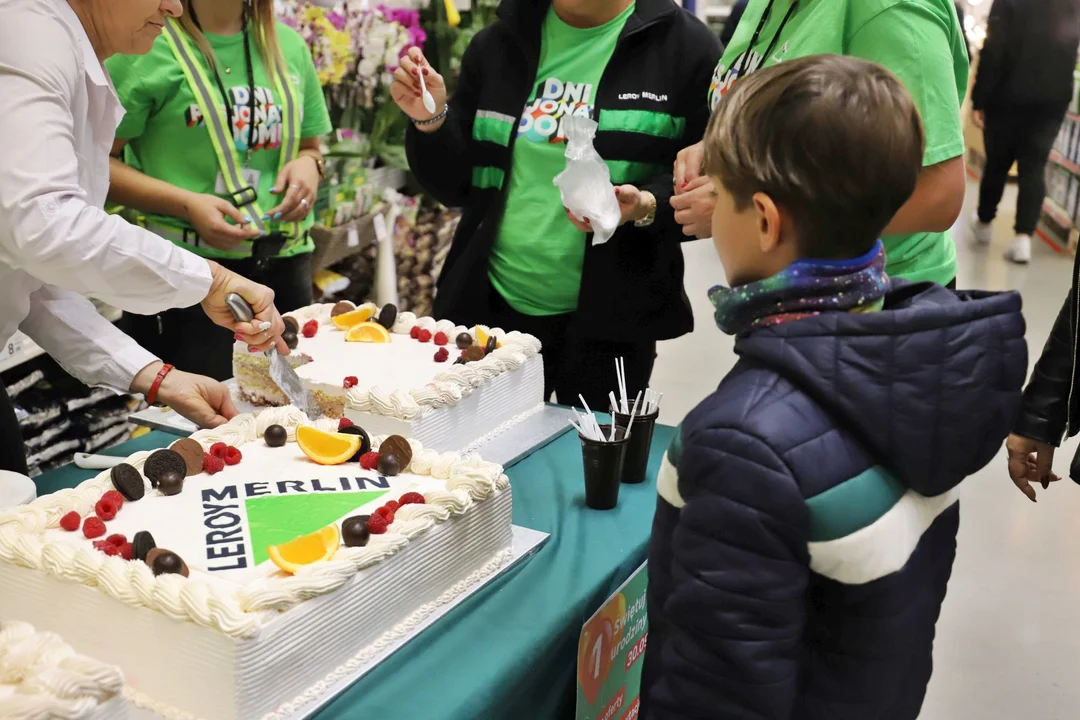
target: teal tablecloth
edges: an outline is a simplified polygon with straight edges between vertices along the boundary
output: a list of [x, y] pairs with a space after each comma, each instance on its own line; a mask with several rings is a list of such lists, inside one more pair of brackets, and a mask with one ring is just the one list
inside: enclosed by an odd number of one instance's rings
[[[507, 470], [514, 492], [513, 523], [552, 534], [540, 553], [486, 586], [316, 714], [318, 720], [369, 718], [384, 720], [489, 720], [503, 717], [524, 720], [574, 717], [576, 645], [582, 624], [645, 559], [655, 500], [655, 478], [663, 452], [675, 430], [669, 427], [656, 426], [647, 483], [622, 486], [617, 509], [601, 512], [585, 508], [580, 447], [576, 433], [566, 434]], [[95, 474], [70, 466], [37, 478], [39, 495], [72, 486]], [[166, 445], [176, 437], [157, 431], [115, 449], [112, 454], [125, 455]]]

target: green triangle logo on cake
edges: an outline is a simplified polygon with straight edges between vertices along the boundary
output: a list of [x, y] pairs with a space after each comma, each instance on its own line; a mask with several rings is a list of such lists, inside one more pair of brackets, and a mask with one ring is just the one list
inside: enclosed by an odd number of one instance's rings
[[284, 543], [302, 535], [313, 533], [345, 517], [355, 510], [386, 495], [388, 490], [358, 492], [265, 496], [246, 499], [247, 522], [250, 534], [254, 564], [258, 565], [268, 560], [267, 547]]

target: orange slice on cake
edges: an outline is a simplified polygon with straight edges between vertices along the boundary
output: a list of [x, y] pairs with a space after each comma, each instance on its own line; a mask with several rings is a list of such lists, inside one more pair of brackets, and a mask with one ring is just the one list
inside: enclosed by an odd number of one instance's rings
[[360, 436], [334, 433], [327, 433], [308, 426], [300, 426], [296, 432], [296, 442], [308, 458], [321, 465], [339, 465], [345, 463], [359, 451], [362, 439]]
[[367, 303], [353, 310], [331, 318], [334, 324], [339, 329], [344, 330], [348, 330], [362, 323], [369, 322], [374, 315], [377, 308], [373, 303]]
[[379, 323], [371, 322], [363, 322], [349, 329], [345, 338], [347, 342], [387, 343], [391, 342], [391, 337], [389, 331]]
[[331, 559], [341, 544], [340, 531], [335, 523], [313, 533], [298, 537], [286, 543], [267, 547], [268, 557], [282, 570], [289, 573], [296, 573], [300, 568], [314, 563]]
[[[474, 327], [474, 336], [476, 339], [476, 344], [480, 347], [486, 349], [490, 336], [490, 329], [482, 325], [478, 325]], [[502, 347], [502, 343], [497, 341], [496, 347], [500, 348]]]

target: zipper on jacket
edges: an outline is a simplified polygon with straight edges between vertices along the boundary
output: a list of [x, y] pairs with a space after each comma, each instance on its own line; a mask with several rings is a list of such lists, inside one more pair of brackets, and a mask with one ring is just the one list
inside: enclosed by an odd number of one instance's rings
[[1074, 280], [1074, 300], [1072, 324], [1073, 340], [1073, 353], [1071, 363], [1070, 384], [1067, 403], [1066, 422], [1063, 440], [1068, 438], [1071, 426], [1072, 407], [1077, 367], [1078, 334], [1080, 330], [1080, 268], [1078, 268]]

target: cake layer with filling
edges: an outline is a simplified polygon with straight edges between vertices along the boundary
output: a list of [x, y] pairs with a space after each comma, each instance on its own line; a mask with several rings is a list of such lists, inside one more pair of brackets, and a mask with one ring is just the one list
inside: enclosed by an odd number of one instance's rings
[[[60, 521], [71, 511], [86, 519], [113, 484], [110, 470], [81, 485], [0, 515], [0, 608], [41, 628], [60, 634], [77, 649], [123, 668], [131, 701], [165, 717], [243, 719], [283, 716], [319, 702], [334, 680], [356, 671], [430, 613], [506, 563], [511, 555], [511, 490], [501, 467], [476, 458], [429, 450], [410, 438], [411, 462], [396, 477], [364, 469], [355, 461], [333, 466], [313, 463], [296, 441], [300, 427], [336, 431], [337, 420], [310, 421], [292, 406], [240, 416], [223, 427], [191, 436], [205, 451], [230, 446], [239, 451], [221, 471], [188, 476], [179, 495], [165, 496], [142, 476], [144, 498], [124, 503], [101, 536], [90, 541], [82, 530], [66, 531]], [[363, 545], [332, 547], [329, 558], [283, 572], [271, 548], [331, 526], [340, 528], [344, 519], [384, 512], [407, 495], [415, 501], [394, 509], [384, 533], [372, 532]], [[146, 563], [109, 555], [93, 544], [121, 534], [127, 541], [143, 530], [151, 533], [158, 548], [170, 550], [181, 558], [190, 575], [154, 574]], [[284, 428], [285, 445], [272, 448], [262, 437], [273, 424]], [[138, 453], [127, 461], [141, 473], [153, 472], [146, 453]], [[374, 437], [376, 451], [387, 438]]]
[[[470, 451], [542, 409], [544, 384], [540, 342], [531, 335], [481, 327], [471, 329], [405, 312], [397, 314], [388, 334], [389, 342], [348, 342], [347, 333], [333, 323], [331, 304], [316, 304], [285, 315], [294, 319], [301, 328], [314, 322], [314, 336], [308, 337], [301, 333], [289, 361], [329, 418], [347, 417], [373, 433], [406, 435], [437, 451]], [[234, 346], [233, 368], [242, 398], [257, 405], [283, 405], [289, 402], [269, 376], [269, 362], [263, 354], [252, 354], [242, 342]], [[464, 351], [456, 342], [465, 335], [469, 338], [472, 361], [456, 364]], [[383, 315], [372, 308], [374, 318]]]
[[124, 696], [124, 678], [119, 668], [77, 653], [55, 633], [37, 631], [33, 626], [21, 621], [0, 621], [0, 718], [7, 720], [35, 720], [69, 718], [83, 720], [124, 720], [129, 717], [127, 701]]

